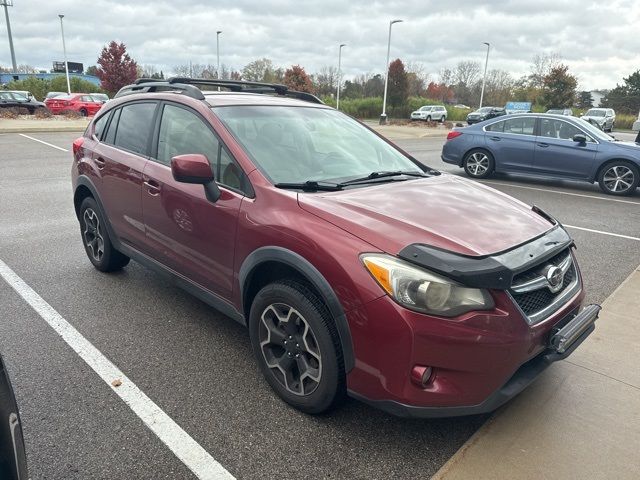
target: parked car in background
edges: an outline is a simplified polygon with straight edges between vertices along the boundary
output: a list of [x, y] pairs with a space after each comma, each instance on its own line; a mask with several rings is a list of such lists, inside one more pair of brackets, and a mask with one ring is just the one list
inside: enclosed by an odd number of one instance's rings
[[468, 106], [463, 104], [458, 104], [454, 105], [454, 108], [465, 109], [470, 109], [472, 108]]
[[196, 85], [225, 87], [225, 81], [180, 78], [174, 81], [142, 82], [125, 87], [93, 119], [81, 137], [73, 141], [72, 177], [73, 200], [86, 256], [99, 272], [119, 271], [133, 259], [164, 273], [175, 282], [246, 327], [255, 359], [267, 382], [284, 401], [307, 413], [325, 413], [349, 395], [395, 414], [413, 417], [469, 415], [493, 410], [525, 388], [548, 365], [569, 355], [593, 330], [600, 306], [581, 307], [585, 294], [570, 235], [554, 218], [487, 186], [452, 175], [445, 175], [420, 163], [364, 125], [306, 93], [290, 91], [284, 86], [229, 81], [229, 91], [199, 90]]
[[37, 101], [34, 98], [30, 99], [21, 93], [10, 91], [0, 91], [0, 108], [24, 108], [28, 110], [29, 114], [33, 114], [40, 109], [46, 109], [45, 103]]
[[488, 107], [482, 107], [475, 111], [468, 114], [467, 117], [467, 124], [470, 125], [493, 118], [508, 114], [504, 108], [487, 106]]
[[554, 114], [568, 116], [573, 116], [573, 112], [572, 109], [568, 108], [563, 108], [565, 109], [551, 109], [547, 110], [546, 114]]
[[45, 97], [45, 102], [46, 100], [47, 99], [52, 98], [60, 96], [68, 95], [68, 93], [66, 92], [57, 92], [53, 91], [55, 92], [48, 92]]
[[91, 93], [90, 95], [96, 100], [100, 101], [104, 103], [108, 102], [110, 100], [108, 95], [100, 93]]
[[639, 142], [640, 140], [640, 112], [638, 115], [638, 118], [634, 123], [632, 127], [632, 131], [637, 131], [639, 132], [639, 136], [636, 142]]
[[70, 95], [66, 95], [58, 96], [45, 100], [45, 104], [53, 114], [58, 114], [65, 111], [74, 111], [83, 116], [92, 116], [100, 110], [104, 102], [95, 99], [89, 94], [72, 94]]
[[433, 106], [423, 106], [419, 109], [411, 113], [411, 120], [438, 121], [444, 122], [447, 117], [447, 112], [445, 107], [440, 105], [435, 105]]
[[616, 118], [615, 111], [609, 108], [591, 108], [581, 118], [596, 126], [605, 132], [612, 132], [614, 127]]
[[495, 119], [450, 132], [442, 151], [442, 161], [463, 167], [468, 176], [475, 178], [485, 178], [495, 172], [531, 174], [547, 178], [561, 178], [597, 182], [605, 193], [616, 195], [631, 195], [640, 183], [640, 146], [632, 142], [619, 142], [588, 122], [574, 117], [544, 114], [521, 114], [502, 119]]

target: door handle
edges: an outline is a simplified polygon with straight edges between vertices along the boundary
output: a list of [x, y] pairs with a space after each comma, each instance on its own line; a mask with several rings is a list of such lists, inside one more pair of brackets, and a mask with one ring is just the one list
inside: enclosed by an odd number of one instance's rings
[[106, 163], [104, 159], [100, 157], [98, 157], [94, 159], [94, 160], [98, 169], [100, 170], [104, 169]]
[[155, 196], [159, 195], [160, 191], [160, 184], [154, 180], [150, 179], [147, 180], [143, 182], [146, 187], [147, 187], [147, 191], [150, 195]]
[[538, 146], [545, 148], [549, 147], [549, 144], [547, 143], [538, 143]]
[[502, 138], [498, 137], [493, 136], [495, 137], [490, 137], [489, 136], [490, 140], [496, 141], [500, 141], [501, 139]]

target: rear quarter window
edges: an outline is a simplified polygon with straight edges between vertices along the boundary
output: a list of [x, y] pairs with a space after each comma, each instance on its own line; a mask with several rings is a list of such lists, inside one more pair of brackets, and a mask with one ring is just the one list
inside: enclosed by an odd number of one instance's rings
[[122, 107], [115, 136], [114, 145], [130, 152], [144, 156], [148, 156], [148, 145], [149, 139], [153, 126], [152, 124], [156, 107], [156, 103], [134, 103]]

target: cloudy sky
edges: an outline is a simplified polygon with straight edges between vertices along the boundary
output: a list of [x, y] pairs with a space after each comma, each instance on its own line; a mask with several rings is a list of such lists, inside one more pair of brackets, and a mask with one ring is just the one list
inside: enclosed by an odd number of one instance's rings
[[[323, 67], [337, 64], [338, 45], [343, 42], [343, 71], [346, 78], [362, 73], [384, 71], [389, 20], [399, 18], [405, 22], [393, 26], [391, 57], [424, 65], [424, 72], [434, 75], [444, 67], [452, 67], [461, 60], [484, 61], [485, 47], [481, 42], [492, 42], [489, 68], [507, 69], [516, 78], [528, 71], [532, 58], [537, 54], [558, 53], [578, 78], [582, 89], [611, 88], [640, 67], [640, 2], [636, 0], [611, 0], [596, 2], [585, 0], [417, 0], [407, 1], [325, 0], [321, 1], [291, 0], [237, 0], [231, 1], [175, 0], [171, 2], [145, 0], [105, 1], [55, 0], [15, 0], [9, 11], [17, 62], [50, 69], [52, 61], [63, 59], [58, 13], [65, 14], [65, 32], [69, 61], [78, 61], [88, 65], [94, 64], [102, 47], [110, 40], [123, 41], [139, 64], [152, 64], [168, 73], [174, 65], [216, 62], [216, 30], [222, 30], [220, 41], [221, 63], [237, 69], [257, 58], [268, 57], [277, 65], [301, 64], [310, 74]], [[4, 14], [0, 18], [0, 65], [11, 66]]]

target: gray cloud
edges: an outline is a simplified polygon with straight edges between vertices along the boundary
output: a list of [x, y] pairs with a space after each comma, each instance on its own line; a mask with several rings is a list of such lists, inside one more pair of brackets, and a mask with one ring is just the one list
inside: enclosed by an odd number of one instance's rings
[[[506, 0], [499, 2], [485, 0], [435, 1], [392, 1], [380, 2], [332, 0], [309, 2], [278, 0], [237, 0], [230, 2], [187, 0], [173, 2], [133, 0], [128, 2], [63, 0], [55, 2], [35, 2], [16, 0], [10, 11], [17, 62], [47, 68], [62, 56], [58, 13], [65, 13], [65, 30], [69, 60], [94, 65], [101, 48], [112, 39], [124, 42], [135, 60], [142, 64], [153, 64], [167, 72], [176, 65], [189, 63], [215, 63], [216, 30], [221, 30], [221, 62], [236, 69], [257, 58], [269, 57], [278, 65], [301, 64], [311, 73], [326, 65], [336, 65], [338, 43], [348, 43], [343, 52], [343, 69], [347, 78], [364, 72], [383, 72], [389, 19], [402, 18], [405, 22], [393, 26], [392, 57], [423, 64], [425, 71], [433, 74], [462, 60], [484, 61], [484, 40], [493, 43], [489, 67], [507, 70], [515, 77], [526, 73], [534, 55], [557, 52], [579, 78], [581, 89], [609, 88], [640, 67], [640, 35], [636, 32], [640, 21], [640, 7], [635, 0], [621, 0], [595, 3], [582, 0]], [[10, 60], [5, 24], [0, 22], [0, 64], [7, 66]]]

